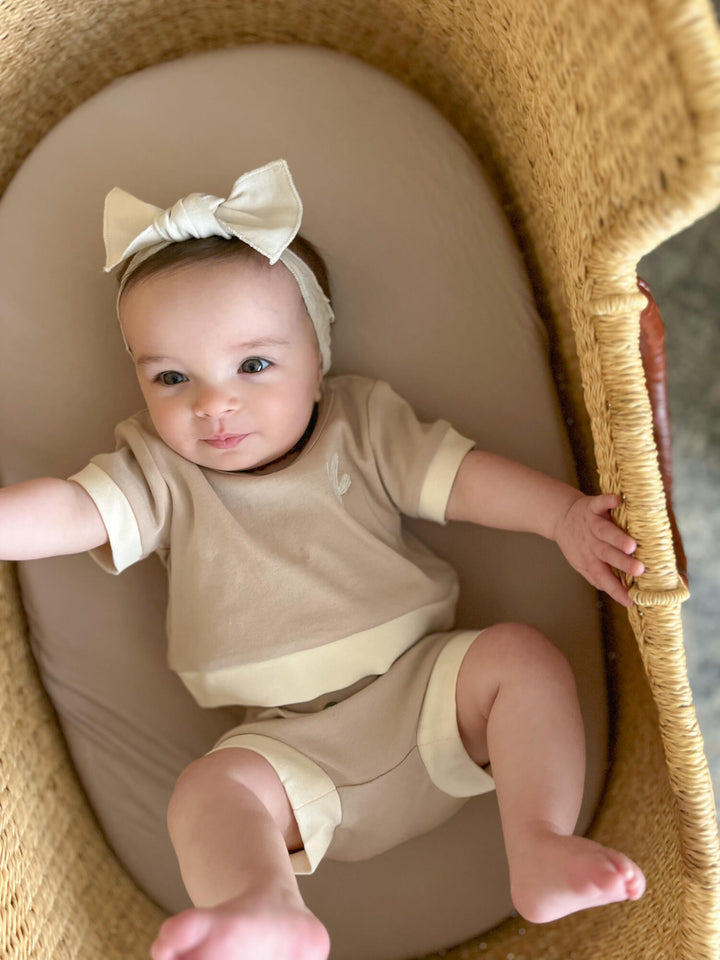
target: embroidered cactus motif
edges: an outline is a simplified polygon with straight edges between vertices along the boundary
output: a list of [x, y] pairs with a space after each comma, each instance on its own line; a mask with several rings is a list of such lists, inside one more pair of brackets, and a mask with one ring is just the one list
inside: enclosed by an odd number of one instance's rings
[[342, 503], [342, 498], [349, 489], [351, 485], [351, 477], [346, 472], [339, 478], [339, 455], [335, 453], [327, 465], [327, 470], [331, 488], [338, 501]]

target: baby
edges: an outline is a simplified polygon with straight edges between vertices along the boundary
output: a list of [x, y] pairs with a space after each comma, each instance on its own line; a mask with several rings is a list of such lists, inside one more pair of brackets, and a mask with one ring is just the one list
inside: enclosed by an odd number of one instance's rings
[[284, 160], [241, 176], [227, 200], [194, 193], [164, 212], [115, 189], [107, 198], [105, 228], [108, 267], [124, 263], [117, 311], [147, 409], [118, 426], [116, 453], [100, 455], [70, 480], [43, 478], [0, 490], [0, 557], [25, 559], [90, 550], [113, 573], [157, 551], [169, 572], [169, 661], [202, 706], [246, 706], [245, 721], [181, 774], [167, 812], [170, 833], [193, 908], [165, 921], [152, 948], [153, 960], [322, 960], [329, 955], [328, 932], [302, 901], [295, 874], [312, 872], [325, 855], [348, 861], [372, 856], [448, 820], [470, 795], [497, 790], [515, 907], [529, 921], [546, 922], [584, 908], [642, 896], [646, 884], [640, 868], [622, 854], [573, 834], [584, 788], [584, 737], [573, 677], [565, 658], [535, 627], [508, 622], [477, 631], [452, 630], [458, 582], [451, 568], [401, 528], [401, 514], [539, 533], [556, 542], [573, 568], [627, 607], [632, 602], [613, 569], [635, 577], [643, 572], [634, 541], [609, 519], [618, 497], [589, 495], [517, 463], [480, 451], [443, 421], [424, 425], [388, 385], [358, 377], [328, 378], [331, 312], [322, 261], [297, 235], [303, 209]]

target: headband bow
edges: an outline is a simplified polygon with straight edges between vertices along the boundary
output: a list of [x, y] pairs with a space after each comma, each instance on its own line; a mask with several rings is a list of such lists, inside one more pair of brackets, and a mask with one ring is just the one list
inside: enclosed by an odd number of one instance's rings
[[302, 217], [302, 203], [285, 160], [280, 159], [244, 174], [235, 181], [229, 197], [225, 199], [206, 194], [192, 193], [165, 210], [142, 201], [116, 187], [105, 197], [104, 234], [107, 272], [130, 257], [123, 283], [139, 264], [171, 243], [214, 236], [240, 239], [267, 258], [270, 264], [281, 261], [293, 275], [299, 287], [317, 335], [323, 362], [323, 373], [330, 367], [330, 326], [334, 318], [331, 306], [311, 269], [288, 248], [299, 229]]

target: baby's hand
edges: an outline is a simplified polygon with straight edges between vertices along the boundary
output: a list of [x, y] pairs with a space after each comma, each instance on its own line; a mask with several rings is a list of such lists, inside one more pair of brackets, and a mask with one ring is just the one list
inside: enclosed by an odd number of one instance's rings
[[637, 543], [616, 525], [610, 517], [610, 511], [619, 506], [620, 498], [614, 495], [586, 496], [581, 494], [572, 503], [564, 517], [558, 522], [555, 533], [555, 539], [569, 563], [594, 586], [605, 591], [614, 599], [628, 608], [633, 604], [627, 590], [615, 574], [612, 568], [634, 576], [642, 575], [645, 566], [631, 555], [637, 550]]

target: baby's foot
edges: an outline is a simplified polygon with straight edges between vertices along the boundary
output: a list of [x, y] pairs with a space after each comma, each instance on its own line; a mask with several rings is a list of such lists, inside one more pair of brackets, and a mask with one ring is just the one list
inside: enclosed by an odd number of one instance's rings
[[327, 960], [330, 946], [327, 930], [299, 899], [287, 898], [275, 893], [263, 897], [254, 893], [211, 908], [190, 909], [171, 918], [163, 924], [151, 949], [152, 960], [179, 960], [188, 956], [195, 960]]
[[548, 922], [583, 909], [620, 901], [640, 899], [645, 889], [645, 877], [638, 866], [622, 854], [586, 838], [560, 835], [546, 828], [539, 830], [520, 847], [511, 868], [511, 892], [514, 905], [520, 914], [529, 921], [537, 923]]

